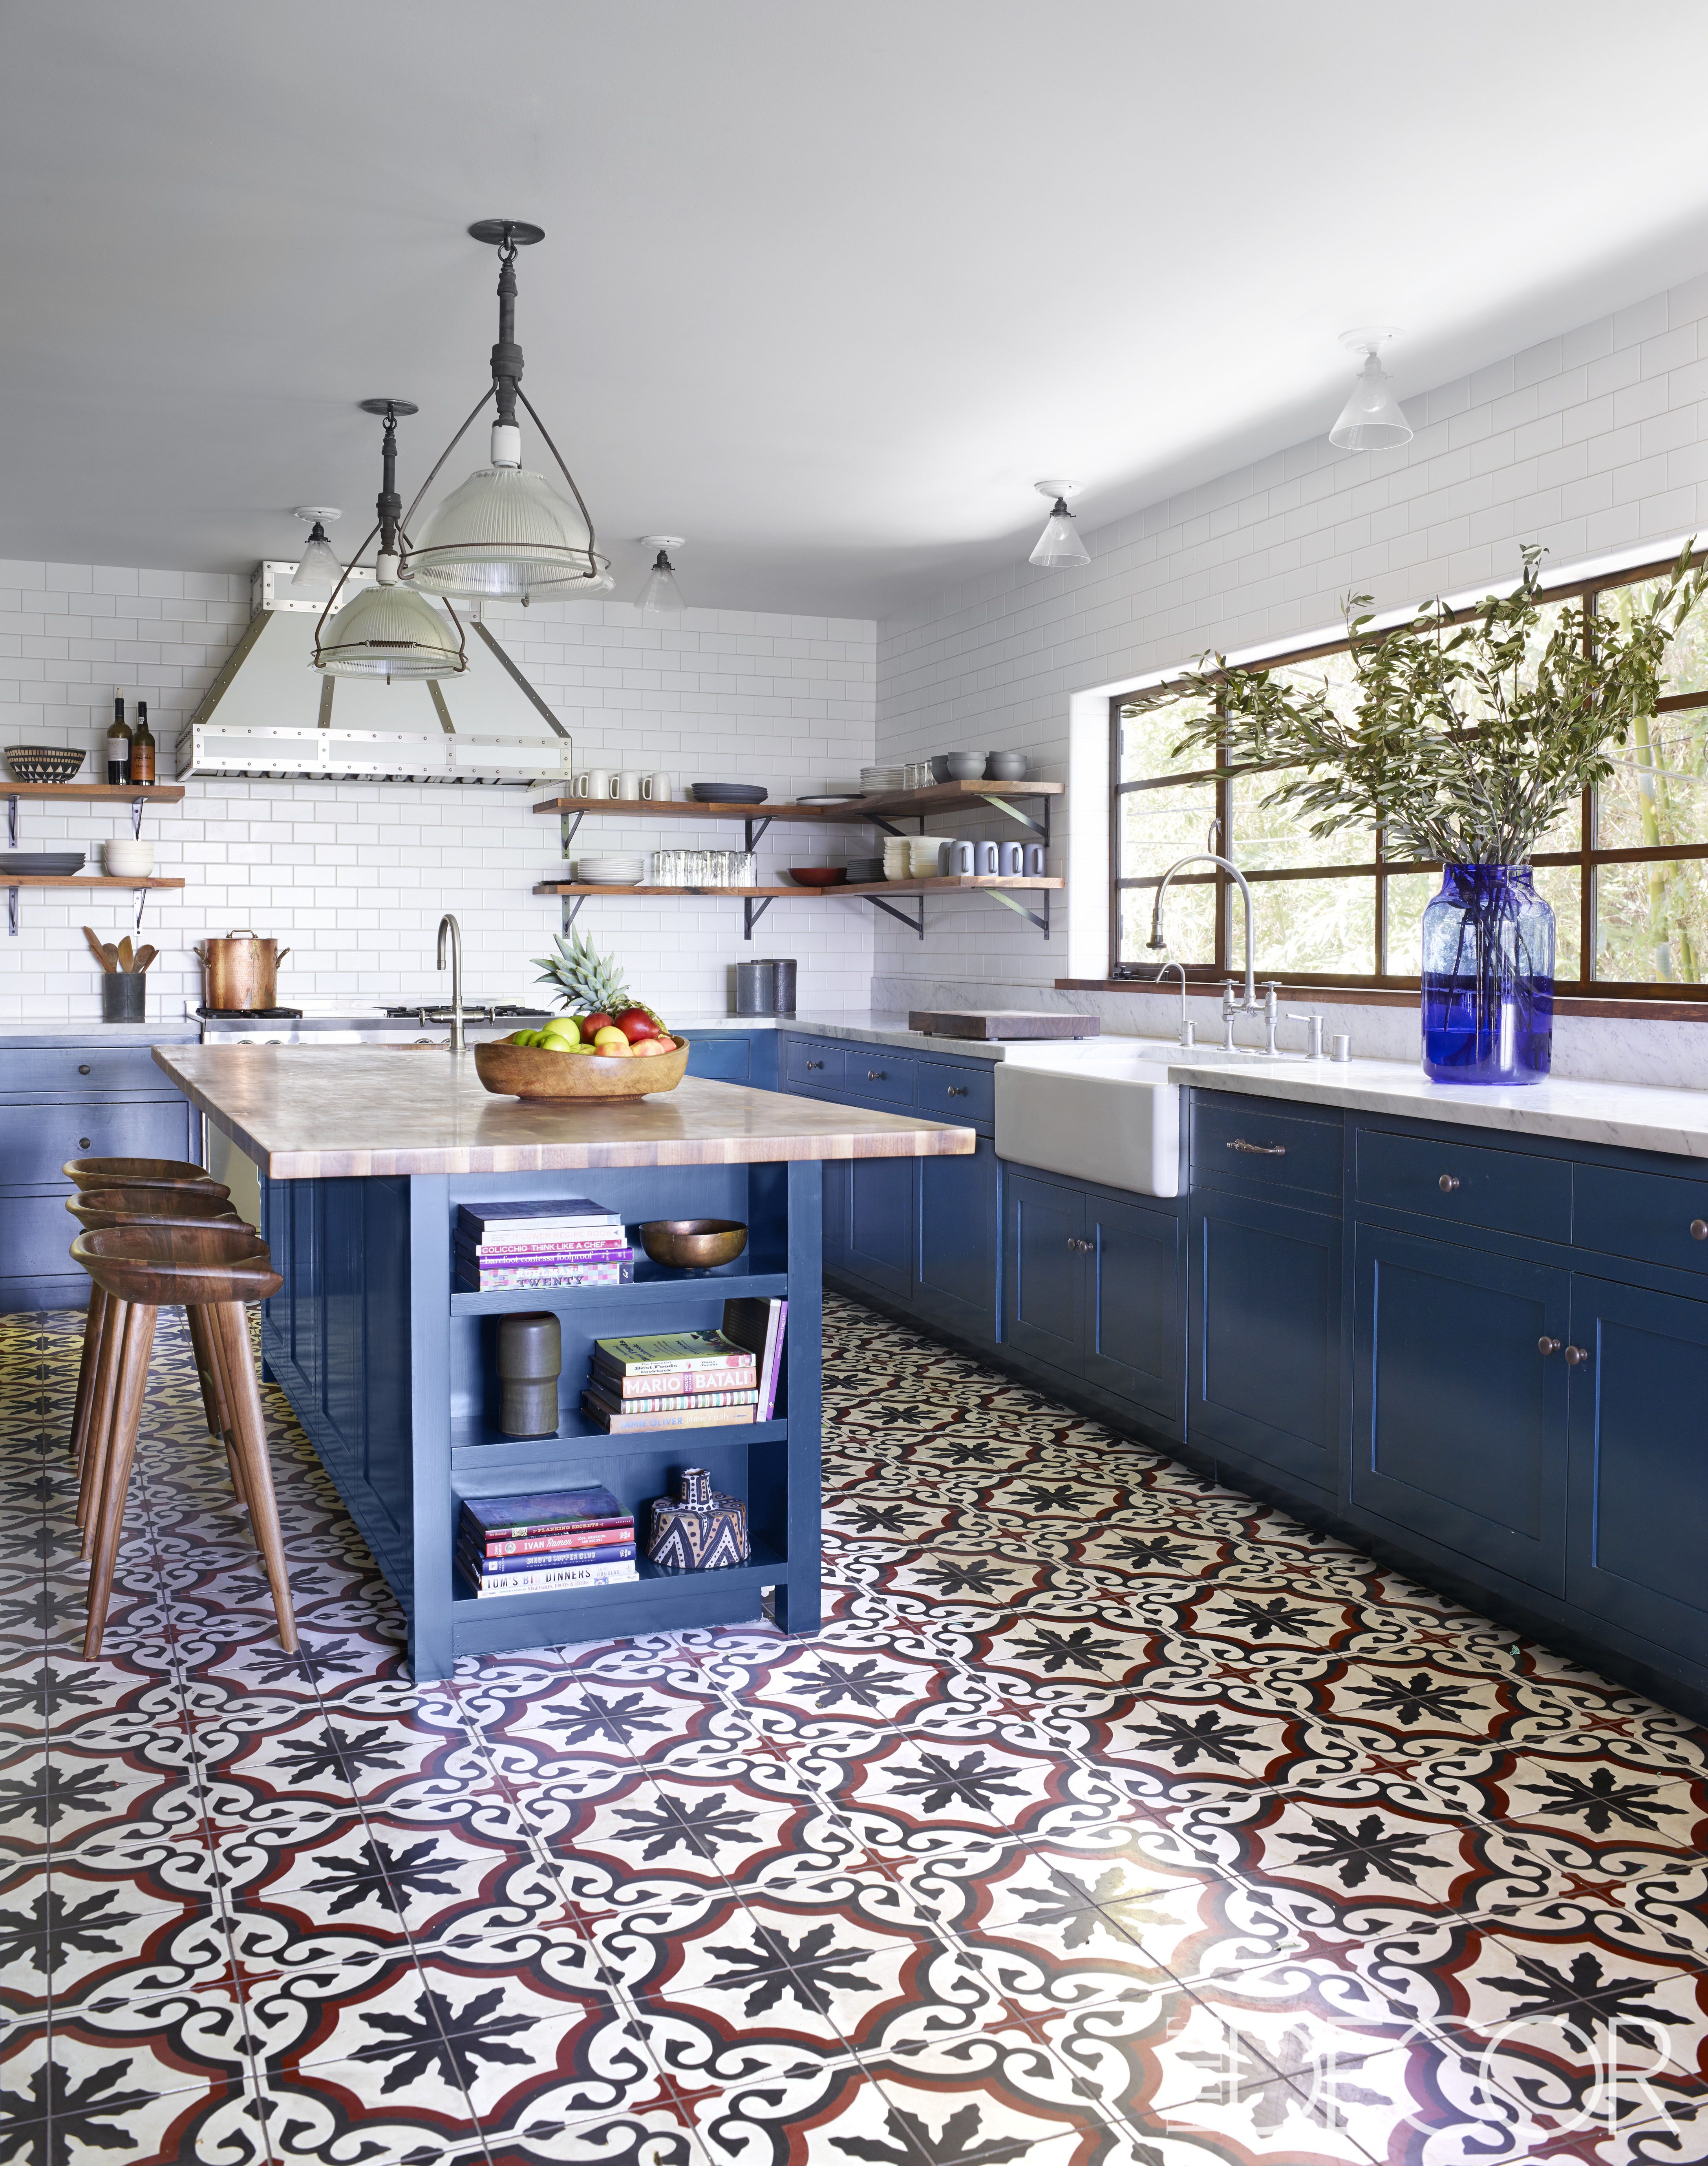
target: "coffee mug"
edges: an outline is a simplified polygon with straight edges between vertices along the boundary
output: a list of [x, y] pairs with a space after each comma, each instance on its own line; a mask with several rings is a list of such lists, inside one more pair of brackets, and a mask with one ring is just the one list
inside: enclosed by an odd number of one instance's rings
[[671, 776], [667, 773], [658, 771], [652, 774], [647, 779], [646, 794], [654, 801], [670, 801], [674, 800], [674, 785]]
[[574, 794], [580, 797], [593, 799], [610, 799], [613, 795], [614, 777], [611, 770], [595, 769], [574, 777]]
[[943, 844], [939, 855], [939, 876], [970, 875], [973, 873], [975, 863], [975, 847], [969, 841], [950, 841]]
[[627, 802], [639, 801], [647, 794], [642, 786], [642, 778], [637, 770], [623, 770], [617, 777], [617, 787], [614, 794], [619, 800]]
[[976, 845], [976, 870], [980, 876], [997, 876], [999, 869], [998, 845], [993, 841], [981, 841]]
[[1024, 875], [1028, 877], [1044, 877], [1046, 870], [1046, 852], [1043, 844], [1033, 843], [1024, 847]]
[[1017, 842], [1004, 842], [998, 845], [999, 873], [1004, 877], [1018, 877], [1022, 874], [1023, 858], [1023, 845]]

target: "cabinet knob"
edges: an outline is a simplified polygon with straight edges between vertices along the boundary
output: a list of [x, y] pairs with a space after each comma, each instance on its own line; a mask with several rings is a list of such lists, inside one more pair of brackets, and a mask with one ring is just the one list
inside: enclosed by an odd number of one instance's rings
[[822, 1060], [809, 1060], [805, 1064], [807, 1070], [822, 1070], [825, 1065]]
[[1066, 1239], [1066, 1246], [1070, 1251], [1085, 1252], [1088, 1253], [1093, 1249], [1093, 1243], [1087, 1239], [1069, 1235]]
[[886, 1071], [880, 1070], [869, 1070], [867, 1080], [886, 1080]]
[[1689, 1228], [1689, 1235], [1694, 1240], [1701, 1241], [1708, 1239], [1708, 1221], [1698, 1218], [1691, 1222]]
[[92, 1139], [85, 1136], [79, 1138], [79, 1149], [82, 1150], [88, 1150], [92, 1146]]
[[1285, 1155], [1287, 1146], [1278, 1144], [1267, 1146], [1250, 1142], [1241, 1138], [1234, 1138], [1225, 1146], [1231, 1151], [1249, 1154]]
[[[79, 1063], [77, 1072], [82, 1075], [88, 1075], [92, 1072], [90, 1065], [86, 1063]], [[1708, 1228], [1705, 1228], [1705, 1232], [1708, 1232]]]
[[1537, 1350], [1542, 1356], [1548, 1356], [1560, 1350], [1562, 1341], [1545, 1334], [1537, 1340]]
[[1457, 1175], [1443, 1173], [1438, 1179], [1438, 1187], [1442, 1193], [1450, 1194], [1458, 1190], [1461, 1185], [1460, 1178]]
[[1573, 1367], [1588, 1362], [1591, 1357], [1589, 1350], [1568, 1344], [1564, 1350], [1564, 1357], [1568, 1365]]
[[959, 1086], [951, 1085], [947, 1086], [947, 1095], [950, 1097], [968, 1095], [969, 1086]]

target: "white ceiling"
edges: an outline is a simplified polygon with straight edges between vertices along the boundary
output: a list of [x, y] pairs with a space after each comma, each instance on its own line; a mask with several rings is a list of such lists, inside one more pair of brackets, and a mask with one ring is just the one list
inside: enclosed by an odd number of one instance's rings
[[378, 486], [375, 431], [352, 402], [388, 392], [420, 403], [403, 442], [406, 496], [485, 384], [495, 262], [463, 235], [472, 218], [513, 214], [548, 229], [521, 262], [527, 388], [577, 473], [632, 593], [650, 531], [687, 534], [679, 568], [690, 601], [869, 615], [1023, 553], [1042, 519], [1034, 478], [1076, 475], [1087, 527], [1330, 425], [1350, 376], [1335, 335], [1355, 322], [1405, 326], [1392, 367], [1404, 396], [1708, 268], [1708, 173], [1700, 137], [1708, 13], [1700, 2], [1441, 0], [1426, 12], [1350, 0], [600, 0], [231, 6], [229, 0], [11, 0], [1, 71], [0, 556], [226, 570], [295, 551], [295, 503], [340, 503], [348, 537]]

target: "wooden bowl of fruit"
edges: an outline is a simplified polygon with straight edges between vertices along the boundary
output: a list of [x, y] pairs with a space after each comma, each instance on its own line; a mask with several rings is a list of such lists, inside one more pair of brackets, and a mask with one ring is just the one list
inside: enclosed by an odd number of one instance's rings
[[474, 1048], [476, 1073], [485, 1090], [527, 1101], [562, 1101], [634, 1098], [674, 1089], [686, 1071], [690, 1042], [670, 1035], [648, 1011], [632, 1006], [615, 1017], [605, 1013], [556, 1019], [540, 1031], [520, 1031], [506, 1039], [478, 1043]]

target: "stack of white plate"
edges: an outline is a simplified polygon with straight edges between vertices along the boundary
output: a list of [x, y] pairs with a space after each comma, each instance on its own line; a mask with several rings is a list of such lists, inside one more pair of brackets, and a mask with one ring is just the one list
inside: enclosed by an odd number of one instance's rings
[[901, 767], [872, 765], [861, 768], [860, 787], [862, 795], [880, 795], [901, 791], [904, 781]]
[[910, 847], [911, 838], [905, 837], [892, 837], [886, 839], [883, 845], [883, 872], [885, 880], [905, 880], [910, 877], [911, 869]]
[[575, 861], [575, 880], [578, 884], [594, 885], [631, 886], [641, 885], [646, 877], [648, 861], [641, 853], [587, 853]]

